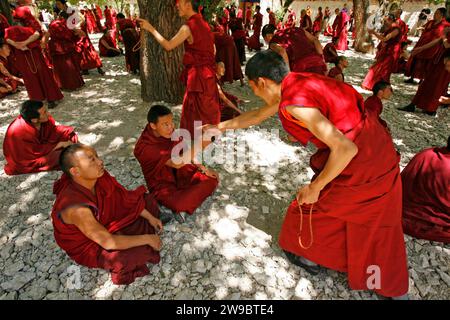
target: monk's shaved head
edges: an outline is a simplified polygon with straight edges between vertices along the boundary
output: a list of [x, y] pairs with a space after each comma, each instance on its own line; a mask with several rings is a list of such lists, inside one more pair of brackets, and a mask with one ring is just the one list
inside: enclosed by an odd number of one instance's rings
[[63, 150], [60, 155], [59, 160], [59, 165], [62, 171], [69, 176], [71, 176], [70, 169], [76, 166], [77, 165], [76, 160], [75, 154], [80, 151], [93, 149], [92, 148], [86, 145], [80, 143], [76, 143], [69, 146], [64, 149]]
[[256, 54], [250, 59], [246, 65], [245, 73], [249, 80], [255, 81], [259, 78], [264, 78], [269, 79], [279, 84], [286, 76], [289, 72], [289, 69], [283, 58], [277, 53], [271, 50], [264, 50], [266, 51], [261, 51]]
[[150, 109], [147, 115], [148, 124], [149, 123], [157, 124], [159, 118], [173, 113], [171, 111], [168, 107], [161, 105], [153, 105]]

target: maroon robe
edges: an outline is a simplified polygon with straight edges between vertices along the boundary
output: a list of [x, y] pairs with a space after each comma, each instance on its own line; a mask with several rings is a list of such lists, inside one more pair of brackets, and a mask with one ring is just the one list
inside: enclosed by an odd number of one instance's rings
[[39, 130], [33, 125], [25, 121], [22, 116], [18, 116], [8, 127], [3, 144], [3, 152], [6, 160], [6, 164], [4, 168], [5, 173], [9, 175], [13, 175], [45, 171], [55, 170], [59, 169], [59, 156], [62, 149], [54, 150], [55, 146], [60, 142], [68, 141], [77, 142], [78, 138], [72, 127], [67, 126], [55, 125], [55, 121], [50, 115], [48, 122], [42, 123]]
[[84, 81], [81, 75], [80, 67], [78, 61], [76, 48], [77, 36], [67, 27], [66, 20], [62, 19], [56, 19], [51, 22], [48, 29], [50, 35], [50, 39], [48, 45], [49, 51], [54, 69], [55, 78], [60, 88], [64, 89], [73, 90], [80, 88], [84, 85]]
[[269, 24], [271, 24], [276, 27], [276, 19], [275, 15], [273, 11], [270, 11], [269, 14]]
[[311, 33], [313, 32], [313, 24], [311, 19], [309, 15], [307, 14], [305, 14], [305, 16], [301, 18], [300, 27], [301, 28]]
[[316, 17], [313, 24], [313, 33], [316, 34], [316, 33], [321, 31], [322, 24], [323, 18], [323, 14], [321, 11]]
[[134, 154], [140, 164], [148, 187], [151, 193], [158, 202], [177, 213], [184, 212], [192, 215], [197, 208], [213, 193], [218, 184], [217, 179], [211, 178], [200, 172], [196, 166], [189, 164], [177, 169], [167, 166], [166, 162], [171, 159], [172, 149], [177, 145], [182, 142], [155, 136], [151, 127], [147, 125], [137, 142], [134, 150]]
[[[432, 63], [438, 52], [439, 48], [438, 46], [433, 46], [409, 58], [407, 63], [405, 75], [413, 78], [420, 79], [424, 79], [426, 75], [430, 69], [430, 63]], [[442, 36], [445, 28], [450, 25], [443, 19], [440, 23], [434, 24], [434, 20], [430, 21], [425, 24], [424, 29], [419, 39], [414, 48], [420, 47]]]
[[[312, 225], [308, 224], [311, 205], [302, 205], [303, 219], [303, 229], [300, 235], [300, 214], [299, 205], [295, 199], [289, 207], [280, 233], [279, 242], [281, 248], [296, 255], [301, 256], [327, 268], [347, 273], [350, 288], [354, 290], [367, 290], [372, 275], [371, 266], [378, 266], [380, 286], [374, 291], [386, 297], [402, 296], [408, 292], [408, 272], [405, 246], [401, 221], [402, 203], [402, 189], [399, 165], [399, 155], [396, 151], [389, 133], [379, 122], [377, 115], [369, 110], [365, 110], [363, 98], [352, 86], [313, 73], [291, 73], [282, 82], [279, 116], [285, 130], [298, 141], [305, 145], [310, 141], [319, 149], [311, 158], [310, 164], [315, 174], [314, 180], [323, 169], [330, 153], [329, 148], [317, 138], [300, 122], [287, 112], [287, 106], [301, 106], [305, 108], [316, 108], [340, 131], [358, 147], [358, 153], [341, 173], [320, 192], [319, 200], [312, 207]], [[309, 237], [311, 228], [314, 239]]]
[[150, 274], [146, 263], [158, 264], [160, 260], [159, 252], [147, 245], [135, 247], [124, 250], [106, 250], [85, 236], [75, 225], [67, 224], [62, 221], [61, 214], [66, 209], [76, 207], [86, 207], [90, 209], [99, 223], [103, 225], [109, 233], [120, 235], [131, 235], [154, 234], [155, 230], [146, 219], [140, 216], [145, 207], [154, 217], [159, 217], [159, 209], [153, 198], [147, 194], [144, 185], [132, 191], [126, 189], [106, 171], [97, 181], [95, 187], [95, 195], [88, 189], [78, 184], [63, 173], [61, 178], [55, 182], [53, 192], [57, 196], [52, 211], [52, 219], [56, 243], [67, 253], [69, 257], [79, 264], [91, 268], [102, 268], [111, 272], [112, 282], [116, 284], [131, 284], [136, 278]]
[[295, 27], [296, 21], [295, 22], [296, 17], [296, 13], [293, 11], [291, 11], [288, 15], [287, 21], [285, 25], [286, 28], [290, 28]]
[[253, 32], [252, 36], [248, 38], [247, 45], [249, 50], [257, 50], [259, 51], [263, 45], [260, 41], [261, 30], [263, 21], [263, 15], [260, 13], [256, 13], [253, 18]]
[[232, 37], [223, 33], [218, 33], [214, 32], [214, 41], [216, 48], [216, 62], [223, 62], [225, 65], [225, 73], [221, 80], [224, 82], [232, 83], [233, 81], [242, 79], [243, 77], [239, 56], [235, 43]]
[[216, 83], [216, 66], [214, 52], [214, 37], [209, 26], [199, 13], [189, 18], [186, 23], [191, 31], [193, 43], [189, 44], [187, 40], [184, 42], [185, 51], [183, 59], [184, 68], [182, 78], [186, 86], [186, 90], [183, 101], [182, 113], [180, 123], [180, 128], [186, 129], [190, 132], [192, 140], [194, 137], [194, 121], [200, 121], [204, 124], [218, 124], [220, 120], [219, 95]]
[[111, 12], [112, 11], [108, 8], [107, 7], [104, 11], [105, 21], [105, 27], [108, 29], [114, 29], [115, 27], [115, 23], [114, 25], [113, 18]]
[[403, 227], [405, 233], [417, 238], [448, 243], [450, 243], [450, 194], [449, 190], [450, 182], [450, 151], [446, 148], [431, 148], [422, 151], [413, 158], [402, 172], [401, 176], [403, 184]]
[[[234, 109], [230, 107], [221, 99], [220, 100], [220, 101], [221, 122], [232, 119], [238, 116], [239, 116], [239, 112], [238, 112]], [[238, 106], [238, 98], [235, 96], [224, 91], [222, 86], [219, 80], [217, 80], [217, 84], [220, 88], [225, 96], [236, 106]]]
[[345, 82], [345, 78], [342, 69], [337, 66], [336, 66], [331, 69], [330, 69], [328, 73], [328, 77], [335, 79], [338, 75], [342, 75], [343, 81], [344, 82]]
[[116, 41], [109, 35], [107, 34], [105, 34], [100, 38], [99, 43], [99, 48], [100, 56], [103, 57], [112, 57], [116, 56], [121, 54], [120, 53], [106, 48], [107, 47], [102, 44], [102, 40], [106, 41], [109, 46], [117, 49], [116, 45]]
[[310, 43], [303, 29], [296, 27], [279, 31], [272, 37], [271, 43], [276, 43], [285, 49], [289, 59], [290, 69], [293, 72], [312, 72], [325, 75], [327, 71], [327, 67], [324, 61], [323, 56], [317, 53], [314, 44]]
[[[54, 77], [53, 71], [49, 68], [41, 51], [39, 40], [37, 40], [28, 45], [29, 50], [22, 51], [11, 46], [13, 54], [13, 64], [21, 74], [30, 100], [46, 101], [57, 101], [62, 99], [63, 95], [60, 90]], [[35, 33], [34, 29], [20, 26], [13, 26], [5, 29], [5, 38], [15, 41], [25, 41]]]
[[347, 39], [348, 35], [347, 24], [349, 20], [349, 18], [346, 12], [342, 11], [341, 12], [336, 18], [333, 24], [334, 35], [333, 36], [337, 38], [339, 38], [337, 46], [336, 45], [337, 50], [341, 50], [344, 51], [348, 49], [348, 43]]
[[[450, 73], [445, 69], [444, 58], [450, 51], [450, 49], [445, 49], [442, 43], [435, 45], [438, 49], [435, 59], [432, 62], [428, 64], [428, 71], [420, 85], [411, 103], [427, 112], [435, 112], [440, 105], [439, 98], [447, 94], [448, 86], [450, 83]], [[450, 35], [449, 33], [446, 40], [450, 40]]]
[[137, 46], [140, 39], [140, 36], [136, 29], [133, 21], [129, 19], [119, 19], [117, 22], [118, 27], [122, 37], [125, 48], [125, 58], [127, 71], [131, 72], [135, 72], [140, 70], [140, 51]]
[[[15, 80], [0, 74], [0, 79], [1, 79], [8, 84], [12, 88], [12, 92], [8, 93], [0, 93], [0, 99], [4, 97], [9, 94], [14, 93], [17, 89], [18, 86], [23, 85], [21, 82]], [[1, 56], [0, 57], [0, 64], [2, 64], [8, 71], [11, 75], [11, 73], [8, 69], [8, 60], [5, 58]]]
[[78, 59], [79, 59], [79, 63], [81, 70], [87, 70], [94, 69], [102, 67], [102, 62], [97, 52], [88, 35], [86, 27], [86, 23], [82, 23], [81, 28], [85, 33], [86, 35], [78, 38], [77, 45], [77, 52], [79, 52]]
[[398, 26], [395, 23], [392, 27], [384, 32], [384, 37], [395, 30], [399, 31], [397, 35], [393, 38], [385, 42], [380, 42], [377, 49], [378, 50], [375, 58], [375, 62], [370, 68], [363, 82], [362, 87], [368, 90], [372, 90], [373, 85], [379, 81], [384, 80], [382, 81], [390, 82], [390, 77], [392, 73], [396, 70], [398, 66], [398, 62], [401, 51], [401, 45], [400, 41], [402, 36], [401, 32]]
[[408, 33], [409, 29], [407, 24], [400, 18], [396, 20], [396, 22], [399, 27], [401, 31], [402, 36], [400, 41], [401, 43], [409, 41], [408, 40]]

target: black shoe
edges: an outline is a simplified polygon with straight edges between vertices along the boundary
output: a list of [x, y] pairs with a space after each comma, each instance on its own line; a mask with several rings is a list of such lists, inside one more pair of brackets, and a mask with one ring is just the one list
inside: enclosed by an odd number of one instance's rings
[[296, 255], [287, 251], [284, 251], [285, 254], [288, 260], [293, 264], [298, 266], [302, 268], [306, 271], [312, 275], [316, 275], [320, 273], [320, 267], [319, 265], [311, 266], [302, 262], [299, 256]]
[[85, 75], [89, 75], [89, 71], [87, 70], [82, 70], [82, 73], [80, 74]]
[[57, 104], [56, 101], [49, 101], [48, 103], [48, 107], [49, 109], [53, 109], [56, 108]]
[[426, 111], [424, 113], [430, 116], [431, 116], [435, 117], [437, 114], [437, 112], [436, 111], [432, 112]]
[[98, 73], [101, 75], [105, 75], [105, 71], [101, 68], [97, 68]]
[[396, 109], [400, 111], [411, 112], [415, 112], [415, 105], [411, 104], [408, 105], [402, 108], [398, 108]]
[[404, 81], [404, 83], [412, 84], [416, 84], [416, 81], [415, 83], [414, 78], [410, 78], [410, 79]]
[[179, 223], [182, 224], [182, 223], [186, 222], [186, 218], [187, 214], [186, 212], [181, 212], [179, 213], [175, 213], [174, 216], [175, 220]]

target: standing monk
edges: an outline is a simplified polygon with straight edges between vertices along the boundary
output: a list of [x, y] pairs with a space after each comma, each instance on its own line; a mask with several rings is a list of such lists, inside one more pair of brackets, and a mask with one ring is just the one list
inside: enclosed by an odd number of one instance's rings
[[13, 47], [13, 63], [15, 67], [21, 74], [30, 100], [44, 101], [47, 100], [49, 104], [49, 108], [54, 108], [59, 100], [63, 99], [63, 95], [58, 86], [53, 73], [46, 62], [41, 49], [39, 40], [43, 34], [31, 27], [15, 26], [5, 29], [5, 38], [8, 44]]
[[93, 148], [80, 144], [76, 144], [67, 148], [62, 152], [59, 160], [61, 168], [64, 173], [54, 184], [53, 193], [57, 195], [51, 214], [56, 243], [66, 252], [69, 257], [79, 264], [91, 268], [102, 268], [111, 272], [111, 279], [114, 284], [130, 284], [137, 278], [149, 274], [147, 263], [157, 264], [160, 260], [161, 241], [159, 235], [162, 230], [162, 222], [158, 219], [159, 209], [154, 199], [146, 193], [145, 187], [141, 186], [132, 191], [126, 189], [120, 184], [104, 168], [103, 163]]
[[269, 8], [267, 8], [266, 11], [268, 13], [269, 23], [270, 24], [276, 27], [276, 20], [275, 13]]
[[320, 33], [322, 29], [323, 17], [322, 7], [319, 7], [318, 9], [318, 13], [314, 21], [313, 26], [313, 34], [318, 38]]
[[446, 147], [426, 149], [417, 154], [409, 163], [402, 172], [403, 192], [403, 226], [405, 233], [416, 238], [447, 243], [450, 243], [450, 194], [449, 190], [450, 182], [450, 137], [449, 135]]
[[347, 39], [348, 33], [347, 26], [349, 19], [348, 14], [343, 9], [341, 12], [337, 14], [336, 18], [333, 24], [334, 36], [335, 37], [339, 38], [337, 46], [337, 50], [341, 50], [344, 51], [348, 49], [348, 43]]
[[400, 29], [395, 22], [395, 16], [389, 14], [385, 20], [386, 31], [381, 35], [373, 30], [369, 30], [369, 33], [375, 35], [380, 41], [377, 50], [378, 50], [375, 59], [375, 63], [370, 68], [362, 84], [362, 87], [367, 90], [372, 90], [373, 85], [377, 82], [381, 80], [388, 82], [390, 82], [390, 76], [396, 69], [398, 65], [398, 62], [401, 51], [401, 45], [400, 41], [402, 36]]
[[140, 52], [139, 48], [137, 48], [140, 36], [136, 29], [134, 22], [130, 19], [126, 19], [122, 12], [117, 15], [117, 29], [120, 33], [122, 37], [125, 48], [125, 58], [127, 71], [136, 74], [140, 69]]
[[[405, 81], [407, 83], [414, 83], [414, 78], [423, 80], [430, 69], [430, 64], [432, 64], [439, 48], [438, 46], [432, 46], [425, 50], [421, 50], [417, 55], [411, 56], [407, 63], [405, 75], [411, 78]], [[446, 8], [437, 8], [434, 14], [433, 20], [427, 22], [420, 38], [414, 47], [413, 51], [428, 44], [434, 40], [439, 39], [443, 34], [445, 28], [449, 26], [449, 25], [445, 19], [447, 12]]]
[[411, 103], [403, 108], [399, 108], [400, 111], [414, 112], [416, 107], [424, 110], [425, 114], [432, 116], [436, 116], [437, 109], [442, 103], [442, 98], [447, 95], [448, 86], [450, 83], [450, 31], [445, 39], [438, 39], [428, 44], [440, 47], [438, 53], [435, 59], [436, 62], [430, 65], [429, 71], [420, 85]]
[[301, 12], [300, 28], [310, 33], [314, 32], [313, 31], [313, 26], [311, 18], [307, 13], [307, 11], [303, 9]]
[[288, 13], [287, 21], [285, 27], [288, 28], [296, 27], [296, 14], [294, 10], [291, 7], [287, 9], [289, 14]]
[[175, 36], [171, 40], [167, 40], [147, 21], [143, 19], [138, 19], [141, 29], [145, 30], [152, 34], [165, 50], [170, 51], [184, 43], [185, 53], [183, 59], [184, 68], [183, 76], [186, 86], [186, 91], [184, 96], [182, 113], [180, 123], [180, 128], [186, 129], [191, 133], [191, 137], [194, 138], [194, 121], [200, 121], [204, 124], [211, 123], [217, 124], [220, 120], [219, 96], [216, 83], [214, 37], [209, 26], [198, 12], [200, 1], [196, 0], [181, 0], [177, 2], [177, 7], [180, 17], [186, 19], [186, 24], [183, 25]]
[[[408, 290], [408, 272], [405, 246], [401, 221], [402, 207], [402, 191], [399, 164], [399, 158], [387, 129], [381, 125], [376, 114], [365, 109], [362, 96], [350, 85], [332, 80], [324, 76], [308, 73], [288, 73], [288, 68], [281, 57], [269, 50], [257, 54], [247, 62], [246, 71], [252, 91], [266, 102], [266, 106], [243, 114], [216, 126], [220, 130], [244, 128], [258, 124], [277, 113], [285, 130], [298, 141], [305, 145], [311, 141], [319, 149], [312, 157], [310, 162], [315, 175], [311, 183], [299, 188], [297, 195], [288, 210], [280, 234], [279, 243], [291, 262], [303, 267], [312, 274], [318, 274], [320, 266], [347, 273], [350, 288], [357, 290], [373, 290], [383, 296], [406, 299]], [[373, 282], [375, 271], [378, 281]]]
[[260, 12], [260, 7], [258, 4], [255, 9], [255, 14], [253, 17], [253, 32], [252, 36], [248, 38], [247, 45], [249, 50], [255, 50], [259, 51], [263, 45], [260, 41], [261, 30], [263, 22], [263, 16]]
[[6, 161], [4, 170], [6, 174], [12, 175], [54, 170], [59, 169], [58, 160], [62, 148], [66, 147], [78, 141], [77, 135], [72, 127], [55, 125], [55, 121], [48, 112], [46, 106], [40, 101], [34, 101], [30, 100], [23, 103], [20, 110], [20, 114], [9, 126], [6, 133], [3, 145], [3, 150]]
[[105, 19], [105, 27], [108, 29], [114, 29], [115, 25], [113, 22], [113, 19], [111, 11], [108, 7], [109, 6], [105, 5], [104, 13]]
[[321, 45], [318, 39], [308, 32], [298, 27], [286, 29], [275, 33], [275, 28], [269, 24], [263, 27], [263, 37], [268, 44], [270, 49], [280, 54], [289, 65], [292, 72], [311, 72], [325, 75], [328, 70], [323, 58]]
[[402, 13], [403, 13], [402, 9], [399, 9], [395, 12], [396, 22], [400, 29], [402, 34], [401, 43], [406, 42], [408, 42], [408, 34], [409, 30], [408, 26], [401, 18]]

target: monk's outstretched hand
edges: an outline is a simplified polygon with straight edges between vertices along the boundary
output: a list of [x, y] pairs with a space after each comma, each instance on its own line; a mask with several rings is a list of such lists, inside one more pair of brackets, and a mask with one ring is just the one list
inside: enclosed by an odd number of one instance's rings
[[315, 188], [310, 184], [307, 185], [300, 188], [299, 189], [297, 195], [297, 201], [300, 205], [307, 204], [312, 204], [317, 202], [319, 198], [320, 192], [320, 190]]
[[140, 28], [146, 30], [150, 32], [152, 32], [153, 29], [154, 31], [154, 27], [145, 19], [139, 18], [136, 20]]

